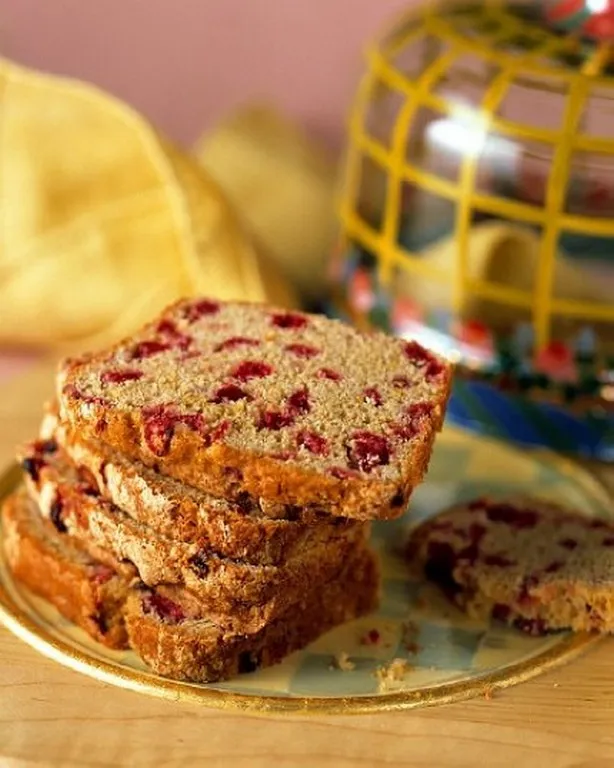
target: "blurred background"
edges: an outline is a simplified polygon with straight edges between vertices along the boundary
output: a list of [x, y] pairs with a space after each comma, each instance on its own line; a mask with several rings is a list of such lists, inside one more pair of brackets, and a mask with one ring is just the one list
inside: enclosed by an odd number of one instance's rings
[[106, 0], [102, 3], [73, 0], [1, 0], [0, 5], [0, 48], [4, 55], [31, 67], [88, 80], [134, 105], [173, 139], [190, 144], [220, 117], [247, 100], [268, 100], [300, 122], [307, 130], [334, 148], [342, 142], [344, 121], [361, 67], [360, 54], [364, 43], [397, 12], [413, 4], [411, 0], [308, 0]]
[[11, 375], [41, 354], [59, 355], [104, 346], [133, 332], [179, 296], [202, 294], [325, 311], [365, 327], [416, 339], [459, 363], [449, 415], [462, 424], [500, 437], [614, 461], [614, 142], [610, 128], [614, 111], [614, 3], [591, 0], [482, 0], [475, 2], [368, 0], [108, 0], [98, 3], [75, 0], [0, 0], [0, 172], [0, 377]]

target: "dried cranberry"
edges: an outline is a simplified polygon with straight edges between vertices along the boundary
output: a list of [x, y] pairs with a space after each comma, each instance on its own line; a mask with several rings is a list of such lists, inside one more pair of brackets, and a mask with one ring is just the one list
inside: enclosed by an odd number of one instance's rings
[[168, 350], [172, 346], [167, 342], [155, 340], [149, 340], [138, 343], [131, 351], [131, 359], [135, 360], [147, 358]]
[[357, 469], [363, 472], [368, 473], [377, 467], [389, 464], [391, 452], [389, 444], [387, 440], [384, 436], [366, 431], [357, 431], [352, 435], [350, 443], [346, 448], [348, 464], [351, 469]]
[[396, 375], [392, 377], [392, 384], [395, 388], [402, 389], [406, 389], [411, 387], [412, 383], [407, 377], [400, 375]]
[[56, 529], [59, 533], [66, 533], [68, 529], [65, 524], [62, 517], [63, 509], [63, 505], [60, 499], [56, 499], [53, 503], [50, 508], [49, 518]]
[[290, 416], [294, 417], [299, 415], [308, 413], [311, 409], [309, 398], [309, 393], [307, 387], [303, 387], [302, 389], [296, 391], [289, 396], [287, 400], [287, 410]]
[[38, 482], [40, 475], [40, 470], [45, 466], [45, 462], [40, 457], [27, 457], [22, 460], [21, 465], [22, 469], [26, 472], [35, 483]]
[[608, 547], [614, 546], [614, 537], [606, 537], [601, 542], [603, 546]]
[[323, 456], [328, 455], [329, 449], [327, 440], [322, 436], [311, 430], [303, 430], [297, 434], [297, 445], [304, 447], [313, 454]]
[[482, 559], [483, 563], [488, 566], [505, 567], [513, 566], [515, 562], [501, 555], [497, 554], [493, 554], [489, 555], [485, 555]]
[[391, 425], [393, 433], [398, 437], [404, 440], [411, 440], [418, 434], [422, 425], [427, 417], [432, 413], [433, 407], [431, 403], [425, 402], [417, 402], [407, 407], [401, 421]]
[[274, 372], [272, 366], [264, 362], [258, 361], [243, 361], [232, 369], [230, 375], [235, 378], [241, 381], [247, 381], [256, 378], [262, 378], [270, 375]]
[[339, 381], [343, 378], [341, 374], [334, 370], [329, 368], [321, 368], [316, 372], [316, 376], [321, 379], [326, 379], [334, 381]]
[[193, 340], [191, 337], [181, 332], [177, 327], [174, 322], [168, 319], [163, 319], [158, 324], [156, 328], [156, 333], [164, 338], [164, 339], [171, 347], [178, 348], [185, 350], [190, 346]]
[[169, 623], [178, 623], [185, 619], [185, 615], [181, 606], [168, 598], [157, 593], [149, 593], [143, 598], [142, 603], [144, 614], [154, 614], [160, 619], [167, 621]]
[[285, 346], [285, 350], [301, 358], [308, 359], [317, 356], [320, 352], [320, 350], [312, 346], [304, 344], [290, 344]]
[[479, 543], [485, 535], [487, 530], [485, 526], [478, 523], [472, 523], [467, 530], [467, 534], [471, 542]]
[[406, 408], [407, 415], [413, 420], [421, 420], [431, 415], [433, 411], [433, 404], [428, 402], [421, 401], [412, 404]]
[[237, 385], [231, 383], [220, 386], [211, 399], [211, 402], [216, 403], [234, 402], [245, 399], [249, 400], [253, 399], [251, 395]]
[[510, 504], [502, 503], [489, 504], [486, 508], [486, 515], [490, 521], [504, 523], [516, 529], [531, 528], [537, 524], [539, 519], [538, 514], [534, 511], [526, 509], [519, 509]]
[[199, 552], [189, 558], [188, 561], [189, 566], [194, 573], [200, 578], [204, 578], [209, 572], [209, 566], [207, 557], [203, 552]]
[[363, 394], [365, 401], [377, 407], [382, 405], [383, 401], [382, 397], [379, 391], [376, 387], [369, 387], [364, 390]]
[[444, 369], [442, 365], [433, 354], [414, 341], [410, 341], [404, 343], [404, 353], [409, 360], [416, 365], [418, 365], [423, 372], [427, 380], [435, 377], [442, 373]]
[[566, 538], [559, 541], [559, 546], [569, 550], [574, 550], [578, 546], [578, 542], [574, 539], [570, 538]]
[[215, 352], [233, 349], [242, 346], [255, 347], [261, 345], [258, 340], [240, 336], [237, 336], [229, 338], [217, 345], [214, 349]]
[[104, 383], [123, 383], [127, 381], [132, 381], [140, 379], [144, 375], [142, 371], [134, 369], [118, 369], [114, 370], [109, 370], [102, 373], [101, 380]]
[[471, 501], [467, 505], [467, 509], [472, 511], [476, 511], [487, 507], [487, 502], [484, 498], [480, 498]]
[[269, 410], [261, 413], [257, 426], [261, 429], [279, 430], [290, 425], [294, 422], [294, 417], [289, 413], [276, 410]]
[[548, 628], [546, 624], [542, 619], [536, 618], [531, 619], [527, 618], [519, 617], [513, 620], [513, 626], [522, 631], [532, 636], [540, 636], [548, 633]]
[[297, 329], [304, 328], [308, 322], [306, 317], [296, 313], [287, 312], [285, 313], [278, 313], [271, 316], [271, 322], [274, 326], [285, 329]]
[[212, 430], [210, 434], [211, 442], [216, 442], [223, 439], [227, 435], [231, 428], [231, 421], [224, 419], [215, 426]]
[[163, 406], [154, 406], [142, 410], [143, 418], [144, 438], [152, 453], [159, 456], [165, 455], [168, 451], [175, 427], [181, 424], [205, 436], [205, 429], [204, 420], [201, 414], [177, 414], [172, 408]]
[[161, 335], [165, 335], [174, 336], [180, 334], [178, 329], [174, 322], [167, 318], [165, 318], [160, 321], [156, 327], [156, 333]]
[[553, 561], [544, 569], [544, 573], [554, 573], [560, 571], [564, 567], [564, 563], [560, 561]]
[[195, 322], [205, 316], [214, 314], [218, 312], [220, 308], [218, 303], [207, 299], [203, 299], [192, 303], [187, 306], [184, 313], [186, 318], [189, 322]]

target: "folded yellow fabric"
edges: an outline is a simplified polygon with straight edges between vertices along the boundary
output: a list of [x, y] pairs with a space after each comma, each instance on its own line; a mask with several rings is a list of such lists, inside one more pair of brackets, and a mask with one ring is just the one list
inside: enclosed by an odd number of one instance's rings
[[170, 144], [136, 111], [88, 84], [33, 72], [0, 58], [0, 343], [40, 346], [94, 347], [125, 335], [179, 296], [202, 293], [226, 299], [264, 300], [289, 306], [295, 304], [294, 293], [257, 251], [215, 182], [186, 154]]

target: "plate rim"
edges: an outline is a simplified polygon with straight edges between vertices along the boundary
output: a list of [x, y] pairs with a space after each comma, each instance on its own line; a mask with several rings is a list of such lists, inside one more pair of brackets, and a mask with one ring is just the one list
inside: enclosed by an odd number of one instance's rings
[[[603, 640], [603, 636], [586, 633], [570, 633], [554, 646], [536, 655], [497, 670], [465, 680], [434, 685], [428, 688], [359, 696], [355, 695], [331, 697], [313, 696], [280, 696], [245, 693], [213, 688], [207, 685], [177, 681], [101, 658], [97, 658], [68, 641], [54, 635], [45, 625], [37, 622], [10, 596], [4, 582], [0, 578], [0, 622], [14, 635], [47, 658], [98, 681], [159, 698], [203, 705], [223, 711], [239, 711], [262, 715], [297, 714], [331, 714], [342, 715], [397, 711], [464, 701], [481, 695], [485, 696], [531, 679], [573, 659]], [[554, 464], [563, 474], [578, 474], [582, 481], [593, 486], [593, 490], [612, 502], [614, 497], [603, 482], [580, 463], [547, 450], [530, 451], [533, 459], [545, 464]], [[0, 476], [0, 502], [20, 484], [21, 474], [18, 464], [12, 463]], [[453, 425], [451, 431], [497, 444], [516, 451], [518, 447], [495, 438], [485, 438]], [[9, 574], [13, 588], [18, 594], [26, 590], [15, 582]]]

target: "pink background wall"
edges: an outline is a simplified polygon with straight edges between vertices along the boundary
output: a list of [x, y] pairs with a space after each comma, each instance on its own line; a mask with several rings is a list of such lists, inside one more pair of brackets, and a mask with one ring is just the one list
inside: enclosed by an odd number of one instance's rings
[[201, 130], [234, 105], [253, 97], [268, 99], [297, 116], [310, 131], [336, 144], [342, 129], [342, 123], [362, 65], [361, 54], [365, 42], [393, 15], [416, 0], [103, 0], [0, 0], [0, 52], [24, 64], [89, 80], [134, 104], [172, 137], [191, 143]]

